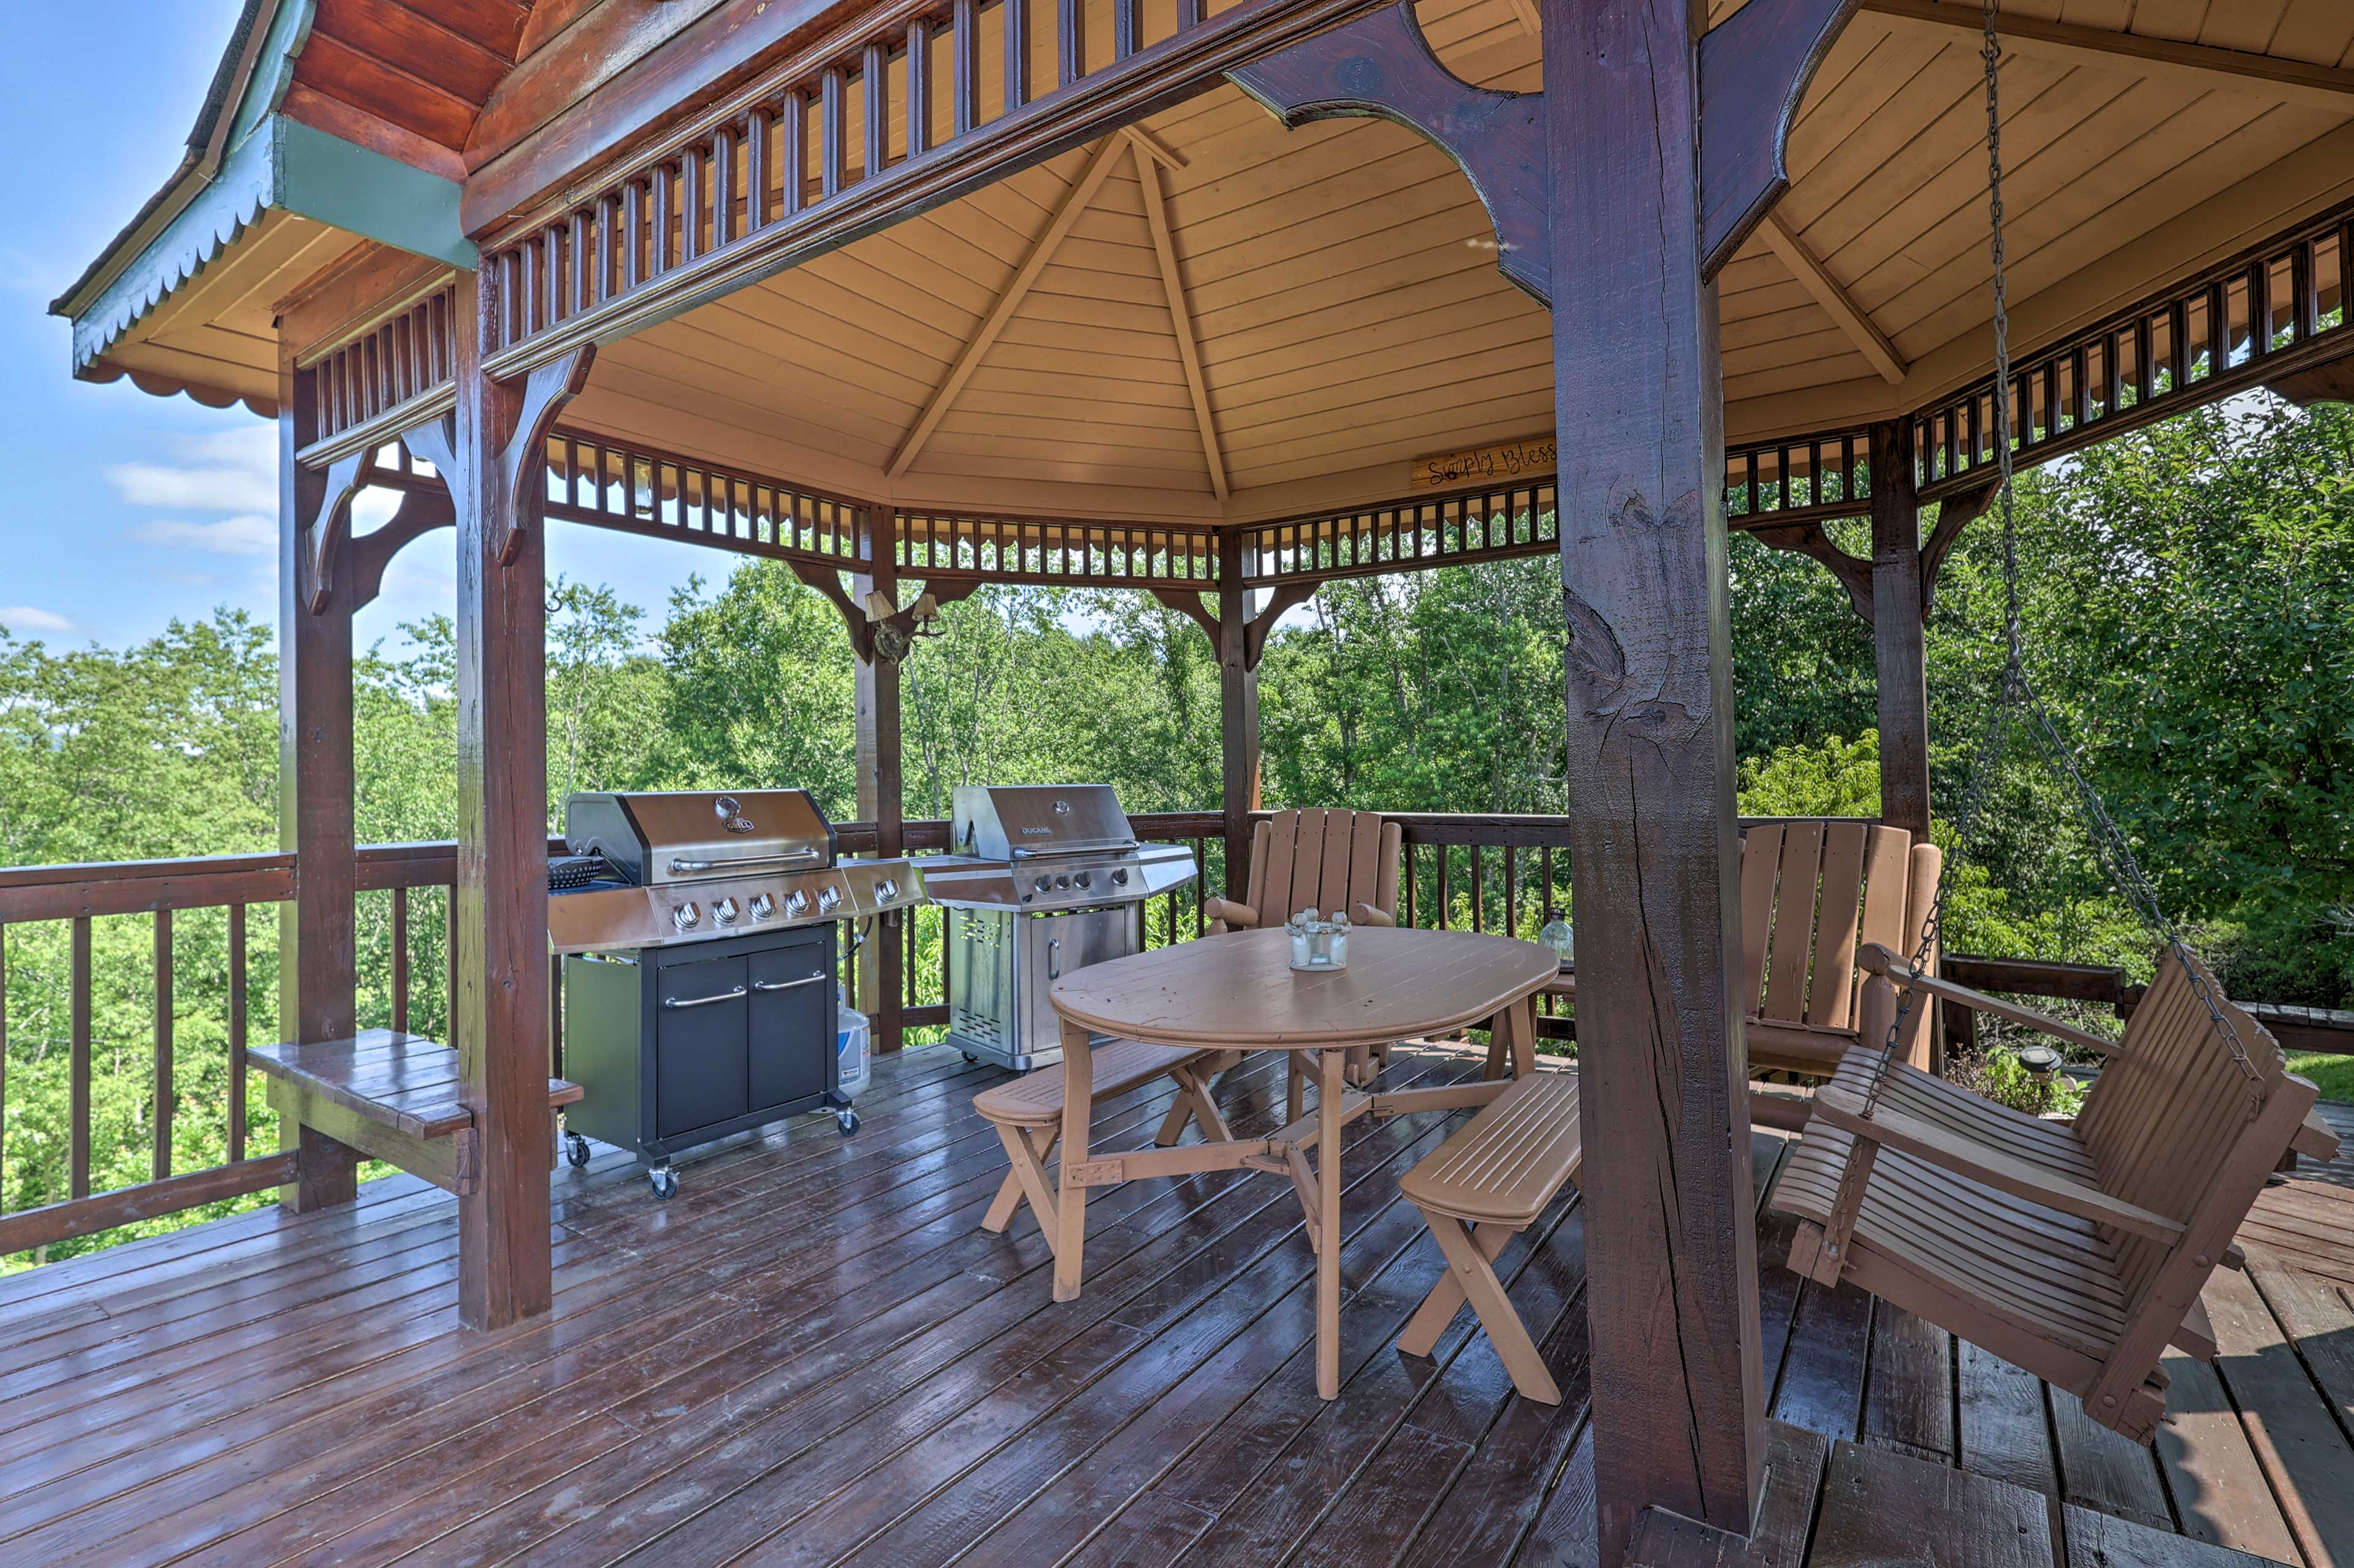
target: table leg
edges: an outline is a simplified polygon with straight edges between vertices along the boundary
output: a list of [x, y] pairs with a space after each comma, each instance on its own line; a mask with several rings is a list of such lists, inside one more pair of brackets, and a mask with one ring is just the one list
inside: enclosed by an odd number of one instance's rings
[[1529, 1077], [1536, 1069], [1535, 1052], [1537, 1033], [1535, 1022], [1536, 996], [1532, 994], [1508, 1008], [1503, 1017], [1509, 1023], [1512, 1075], [1515, 1080]]
[[1065, 1081], [1058, 1199], [1055, 1215], [1054, 1298], [1062, 1302], [1077, 1298], [1081, 1287], [1087, 1188], [1076, 1180], [1077, 1170], [1088, 1161], [1092, 1069], [1088, 1030], [1065, 1022], [1061, 1031]]
[[1317, 1255], [1318, 1343], [1317, 1348], [1318, 1389], [1322, 1399], [1335, 1399], [1340, 1392], [1340, 1348], [1341, 1143], [1346, 1052], [1338, 1048], [1320, 1051], [1319, 1118], [1319, 1226], [1322, 1243]]

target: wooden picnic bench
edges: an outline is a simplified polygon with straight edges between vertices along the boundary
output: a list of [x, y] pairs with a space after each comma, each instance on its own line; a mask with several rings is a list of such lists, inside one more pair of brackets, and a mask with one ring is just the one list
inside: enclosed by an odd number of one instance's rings
[[[249, 1063], [269, 1078], [268, 1099], [281, 1118], [463, 1196], [472, 1192], [477, 1170], [474, 1113], [461, 1100], [462, 1079], [458, 1051], [421, 1036], [374, 1028], [351, 1038], [317, 1043], [258, 1045], [249, 1051]], [[552, 1077], [548, 1081], [551, 1155], [556, 1109], [582, 1098], [580, 1086]]]
[[[1400, 1193], [1421, 1212], [1448, 1265], [1400, 1336], [1397, 1348], [1408, 1354], [1426, 1357], [1468, 1299], [1522, 1397], [1548, 1404], [1560, 1404], [1559, 1389], [1491, 1266], [1509, 1237], [1532, 1224], [1579, 1171], [1582, 1149], [1577, 1074], [1568, 1071], [1534, 1073], [1510, 1081], [1472, 1086], [1489, 1096], [1483, 1108], [1400, 1180]], [[1426, 1107], [1405, 1103], [1410, 1096], [1373, 1097], [1376, 1115]]]
[[[1066, 1077], [1062, 1065], [1055, 1064], [985, 1090], [974, 1098], [975, 1111], [995, 1127], [1007, 1151], [1011, 1169], [982, 1222], [983, 1229], [1002, 1234], [1026, 1198], [1051, 1249], [1056, 1244], [1055, 1206], [1044, 1161], [1061, 1136]], [[1167, 1075], [1180, 1087], [1177, 1099], [1155, 1135], [1156, 1147], [1175, 1146], [1189, 1120], [1200, 1126], [1205, 1142], [1226, 1142], [1231, 1136], [1209, 1092], [1207, 1075], [1228, 1053], [1119, 1040], [1093, 1052], [1092, 1103], [1113, 1097]]]

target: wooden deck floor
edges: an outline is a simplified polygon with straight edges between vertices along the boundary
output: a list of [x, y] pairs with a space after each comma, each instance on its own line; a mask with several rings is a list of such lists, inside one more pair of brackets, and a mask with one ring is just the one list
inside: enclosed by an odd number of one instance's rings
[[[1087, 1295], [1053, 1305], [1044, 1250], [1026, 1218], [1008, 1239], [975, 1228], [1004, 1166], [970, 1097], [993, 1076], [937, 1049], [882, 1062], [854, 1140], [811, 1118], [685, 1169], [683, 1195], [663, 1206], [619, 1154], [555, 1176], [558, 1301], [551, 1318], [486, 1337], [455, 1328], [452, 1202], [405, 1178], [370, 1184], [355, 1208], [293, 1219], [265, 1211], [0, 1281], [0, 1562], [8, 1564], [1583, 1564], [1592, 1558], [1580, 1213], [1572, 1193], [1500, 1262], [1567, 1397], [1556, 1410], [1518, 1401], [1489, 1347], [1459, 1322], [1431, 1363], [1401, 1359], [1389, 1344], [1440, 1265], [1394, 1180], [1445, 1134], [1437, 1117], [1352, 1126], [1347, 1158], [1344, 1397], [1328, 1407], [1313, 1396], [1310, 1261], [1288, 1184], [1234, 1174], [1111, 1190], [1091, 1202]], [[1781, 1529], [1787, 1568], [1917, 1562], [2124, 1566], [2227, 1559], [2201, 1541], [2314, 1564], [2354, 1561], [2354, 1165], [2276, 1191], [2250, 1238], [2256, 1266], [2210, 1295], [2224, 1361], [2173, 1365], [2183, 1414], [2151, 1454], [2089, 1425], [2069, 1398], [1855, 1292], [1804, 1287], [1778, 1266], [1788, 1223], [1761, 1220], [1766, 1350], [1781, 1462], [1815, 1478]], [[1230, 1075], [1219, 1095], [1240, 1132], [1278, 1119], [1280, 1090], [1266, 1063]], [[1469, 1052], [1399, 1050], [1389, 1081], [1432, 1083], [1477, 1071]], [[1167, 1097], [1144, 1091], [1103, 1108], [1097, 1136], [1146, 1139]]]

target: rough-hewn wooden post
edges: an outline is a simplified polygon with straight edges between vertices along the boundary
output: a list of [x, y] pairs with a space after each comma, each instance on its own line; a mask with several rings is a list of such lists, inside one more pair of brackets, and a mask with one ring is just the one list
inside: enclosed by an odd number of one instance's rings
[[[290, 352], [281, 358], [279, 379], [280, 553], [280, 825], [281, 848], [297, 854], [297, 895], [281, 906], [280, 1037], [305, 1043], [350, 1037], [355, 1031], [355, 934], [351, 551], [336, 551], [329, 559], [329, 594], [323, 608], [313, 614], [305, 589], [305, 525], [318, 519], [328, 489], [325, 473], [301, 466], [294, 455], [317, 434], [311, 373], [295, 371]], [[297, 1181], [280, 1191], [281, 1202], [298, 1211], [354, 1200], [358, 1156], [348, 1148], [316, 1132], [281, 1122], [281, 1147], [299, 1149]]]
[[529, 454], [560, 404], [569, 366], [535, 372], [526, 386], [493, 380], [480, 366], [496, 302], [494, 287], [461, 273], [456, 310], [459, 345], [452, 495], [457, 523], [456, 630], [460, 836], [456, 903], [457, 992], [453, 1014], [466, 1101], [474, 1112], [479, 1160], [472, 1191], [460, 1201], [461, 1320], [472, 1328], [496, 1328], [546, 1310], [551, 1301], [548, 1105], [550, 1018], [547, 976], [544, 470]]
[[1248, 884], [1248, 861], [1252, 826], [1250, 814], [1258, 809], [1260, 798], [1260, 741], [1257, 671], [1248, 653], [1247, 633], [1250, 595], [1242, 586], [1245, 555], [1241, 532], [1227, 529], [1219, 535], [1220, 583], [1218, 652], [1221, 685], [1222, 799], [1225, 863], [1224, 895], [1238, 902], [1244, 898]]
[[1870, 434], [1873, 557], [1872, 576], [1882, 820], [1925, 840], [1930, 829], [1930, 806], [1923, 577], [1918, 502], [1908, 420], [1875, 423]]
[[1542, 0], [1564, 603], [1572, 639], [1567, 662], [1568, 779], [1581, 983], [1578, 1002], [1600, 1563], [1620, 1563], [1641, 1510], [1654, 1507], [1745, 1535], [1762, 1474], [1762, 1403], [1746, 1072], [1731, 973], [1737, 960], [1737, 878], [1717, 292], [1700, 267], [1695, 19], [1691, 0]]
[[[855, 669], [857, 814], [875, 824], [878, 856], [890, 857], [904, 853], [904, 823], [900, 666], [878, 654]], [[860, 1007], [873, 1018], [873, 1045], [877, 1052], [896, 1051], [905, 1043], [902, 1012], [902, 914], [894, 911], [876, 917], [862, 951], [858, 978]], [[879, 502], [867, 507], [865, 530], [870, 570], [854, 578], [853, 596], [863, 607], [869, 592], [881, 591], [896, 605], [898, 593], [894, 508]]]

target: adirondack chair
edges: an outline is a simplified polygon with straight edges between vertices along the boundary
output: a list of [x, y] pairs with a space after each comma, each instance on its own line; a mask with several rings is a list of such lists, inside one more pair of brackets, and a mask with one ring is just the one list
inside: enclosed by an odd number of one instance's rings
[[[1278, 812], [1254, 829], [1245, 902], [1212, 897], [1203, 906], [1215, 931], [1280, 925], [1302, 908], [1345, 913], [1353, 924], [1395, 926], [1401, 853], [1401, 828], [1374, 812], [1342, 810], [1302, 809]], [[1352, 1050], [1349, 1065], [1350, 1080], [1361, 1084], [1371, 1079], [1373, 1056], [1386, 1060], [1386, 1046]], [[1302, 1083], [1296, 1059], [1288, 1094], [1292, 1116], [1299, 1115]]]
[[[1914, 844], [1903, 830], [1848, 819], [1784, 819], [1751, 822], [1744, 834], [1741, 884], [1744, 996], [1750, 1009], [1745, 1028], [1750, 1065], [1827, 1077], [1837, 1071], [1848, 1050], [1857, 1044], [1861, 978], [1855, 961], [1860, 944], [1879, 943], [1896, 952], [1912, 953], [1936, 891], [1943, 854], [1934, 844]], [[1906, 1060], [1917, 1067], [1930, 1067], [1931, 1007], [1924, 997], [1907, 1012], [1903, 1044]]]
[[[1861, 978], [1854, 961], [1861, 944], [1874, 943], [1910, 952], [1938, 888], [1943, 853], [1933, 844], [1914, 844], [1906, 831], [1845, 818], [1757, 820], [1744, 824], [1741, 874], [1742, 983], [1749, 1067], [1829, 1078], [1858, 1042], [1878, 1045], [1880, 1038], [1860, 1036], [1859, 1006]], [[1795, 1131], [1806, 1123], [1807, 1105], [1796, 1097], [1753, 1089], [1752, 1114], [1755, 1122]], [[1925, 997], [1905, 1013], [1902, 1044], [1908, 1063], [1931, 1067], [1933, 1010]], [[1565, 981], [1559, 993], [1575, 998], [1574, 984]]]
[[[1773, 1186], [1768, 1203], [1801, 1220], [1787, 1266], [1826, 1285], [1844, 1278], [2078, 1395], [2092, 1419], [2147, 1445], [2164, 1413], [2167, 1378], [2159, 1361], [2168, 1343], [2211, 1359], [2214, 1341], [2198, 1297], [2215, 1266], [2237, 1259], [2232, 1239], [2286, 1150], [2329, 1159], [2337, 1140], [2309, 1117], [2316, 1086], [2285, 1072], [2279, 1043], [2243, 1010], [2230, 1002], [2198, 959], [2169, 947], [2121, 1040], [2111, 1043], [2021, 1007], [1913, 972], [1891, 951], [1865, 948], [1864, 1043], [1848, 1054], [1832, 1083], [1818, 1092], [1807, 1130]], [[1881, 1051], [1872, 1033], [1894, 1014], [1894, 980], [2015, 1021], [2107, 1058], [2072, 1127], [1996, 1106]], [[2236, 1054], [2194, 991], [2193, 975], [2212, 993], [2240, 1045]]]

